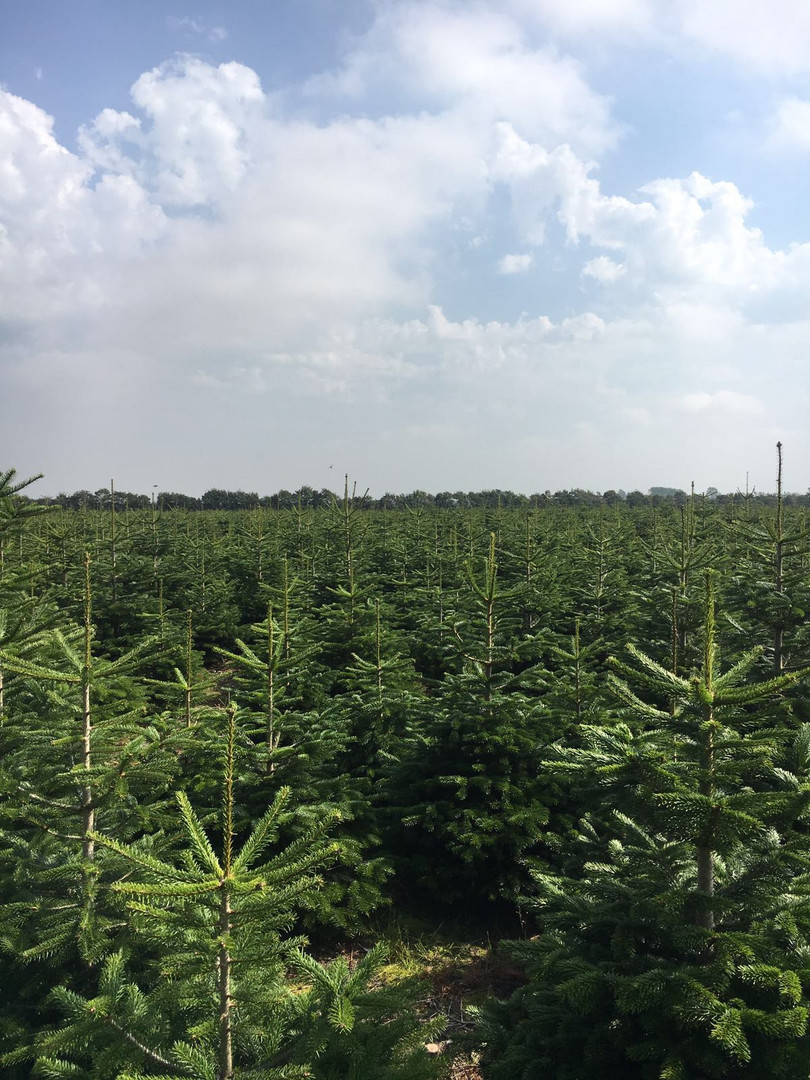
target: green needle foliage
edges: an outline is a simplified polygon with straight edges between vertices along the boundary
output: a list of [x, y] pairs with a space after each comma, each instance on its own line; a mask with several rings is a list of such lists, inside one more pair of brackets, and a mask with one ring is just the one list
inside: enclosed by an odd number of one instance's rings
[[[177, 795], [186, 843], [173, 863], [156, 855], [145, 845], [123, 844], [97, 833], [93, 839], [122, 859], [132, 872], [112, 888], [128, 899], [135, 938], [146, 937], [154, 952], [146, 993], [128, 977], [123, 956], [117, 953], [106, 960], [96, 996], [92, 1000], [61, 987], [54, 992], [54, 1002], [67, 1016], [62, 1027], [41, 1036], [34, 1048], [6, 1056], [10, 1065], [36, 1053], [35, 1074], [41, 1076], [85, 1076], [100, 1080], [186, 1076], [198, 1080], [353, 1077], [357, 1080], [425, 1080], [438, 1074], [423, 1045], [433, 1029], [423, 1027], [413, 1015], [414, 989], [370, 990], [369, 983], [382, 962], [381, 952], [373, 952], [350, 973], [344, 960], [325, 968], [306, 955], [290, 932], [296, 910], [306, 905], [321, 883], [317, 872], [333, 860], [335, 845], [325, 839], [326, 822], [290, 844], [278, 845], [279, 835], [288, 813], [289, 789], [282, 789], [239, 848], [235, 845], [233, 788], [235, 722], [233, 708], [229, 713], [220, 844], [215, 848], [185, 794]], [[313, 984], [309, 990], [292, 983], [286, 974], [291, 967]]]
[[[27, 500], [27, 482], [0, 471], [0, 939], [6, 995], [0, 1007], [0, 1054], [9, 1080], [39, 1076], [201, 1076], [423, 1077], [439, 1066], [424, 1056], [419, 1016], [432, 1008], [406, 984], [386, 985], [377, 950], [357, 968], [345, 960], [370, 933], [368, 913], [385, 901], [399, 920], [429, 913], [462, 935], [497, 932], [521, 905], [524, 931], [540, 935], [517, 948], [530, 977], [519, 997], [486, 1012], [484, 1069], [500, 1078], [797, 1077], [807, 1080], [808, 782], [810, 683], [798, 669], [810, 663], [807, 498], [783, 491], [780, 452], [776, 496], [550, 492], [529, 499], [498, 491], [368, 499], [345, 480], [342, 497], [306, 488], [269, 498], [211, 490], [200, 501], [166, 492], [150, 500], [110, 488], [63, 497], [47, 513]], [[223, 706], [231, 702], [230, 790], [220, 808]], [[304, 927], [334, 962], [321, 966], [294, 946]], [[257, 829], [271, 840], [251, 855]], [[714, 590], [724, 601], [715, 627]]]
[[99, 814], [112, 811], [108, 826], [115, 831], [124, 808], [131, 815], [140, 785], [155, 784], [165, 788], [168, 762], [162, 754], [155, 761], [151, 752], [157, 733], [141, 727], [131, 711], [97, 709], [100, 697], [133, 670], [151, 644], [148, 640], [112, 661], [94, 655], [89, 564], [89, 555], [85, 560], [84, 623], [80, 634], [67, 635], [56, 629], [49, 635], [53, 657], [52, 666], [0, 649], [0, 660], [19, 679], [50, 688], [38, 713], [10, 722], [7, 734], [6, 783], [16, 787], [17, 801], [7, 809], [7, 824], [15, 827], [14, 835], [4, 834], [15, 850], [17, 889], [7, 910], [5, 944], [25, 959], [70, 955], [78, 944], [80, 954], [88, 963], [98, 959], [105, 947], [106, 933], [115, 922], [100, 912], [96, 904], [98, 870], [93, 834]]
[[100, 833], [91, 838], [123, 860], [128, 876], [112, 885], [115, 892], [127, 899], [135, 941], [143, 938], [153, 959], [146, 973], [151, 984], [147, 1004], [139, 1005], [139, 1015], [161, 1016], [161, 1023], [150, 1029], [127, 1027], [134, 1002], [141, 1002], [141, 990], [122, 982], [117, 961], [108, 970], [107, 991], [103, 988], [105, 1045], [109, 1048], [110, 1033], [118, 1035], [119, 1051], [112, 1061], [113, 1072], [95, 1073], [95, 1049], [87, 1040], [87, 1018], [100, 1008], [60, 992], [56, 1000], [68, 1009], [68, 1026], [40, 1042], [40, 1070], [47, 1071], [55, 1049], [77, 1056], [88, 1076], [163, 1075], [162, 1062], [175, 1072], [203, 1080], [229, 1080], [249, 1065], [268, 1077], [296, 1074], [274, 1071], [274, 1059], [282, 1052], [284, 1038], [285, 962], [298, 940], [289, 936], [296, 909], [306, 905], [321, 883], [317, 872], [334, 858], [333, 844], [325, 839], [327, 820], [289, 845], [277, 847], [280, 828], [285, 822], [290, 789], [282, 789], [238, 850], [234, 842], [234, 775], [235, 709], [230, 709], [228, 719], [219, 852], [214, 847], [184, 792], [177, 795], [185, 842], [175, 863], [158, 856], [146, 845], [120, 842]]
[[218, 647], [215, 651], [223, 657], [233, 671], [234, 694], [243, 704], [243, 711], [259, 724], [257, 733], [263, 744], [266, 758], [265, 767], [268, 775], [275, 776], [279, 759], [297, 752], [303, 738], [300, 717], [294, 716], [290, 733], [286, 731], [285, 714], [289, 709], [288, 700], [298, 701], [296, 690], [317, 647], [293, 648], [286, 609], [282, 626], [277, 623], [272, 602], [268, 605], [266, 620], [253, 628], [257, 641], [252, 647], [240, 638], [236, 638], [237, 652]]
[[26, 519], [42, 514], [43, 508], [39, 506], [24, 502], [18, 497], [20, 492], [43, 477], [41, 473], [23, 480], [16, 480], [16, 469], [8, 469], [0, 473], [0, 536], [6, 544], [16, 534], [18, 529]]
[[195, 697], [200, 696], [204, 698], [209, 696], [217, 681], [215, 677], [203, 675], [201, 678], [195, 668], [195, 656], [193, 648], [193, 619], [191, 609], [186, 614], [185, 642], [183, 648], [183, 669], [173, 666], [174, 680], [151, 679], [146, 681], [151, 685], [161, 688], [169, 699], [182, 699], [183, 718], [187, 728], [191, 728], [195, 714], [205, 709], [205, 705], [199, 706], [194, 704]]
[[425, 1043], [438, 1035], [445, 1022], [441, 1015], [428, 1023], [421, 1022], [415, 1011], [420, 988], [413, 980], [386, 986], [373, 985], [386, 959], [386, 948], [378, 945], [364, 956], [354, 968], [342, 957], [322, 966], [300, 950], [294, 960], [296, 968], [310, 984], [310, 988], [295, 999], [301, 1038], [295, 1050], [295, 1060], [309, 1063], [313, 1080], [430, 1080], [447, 1072], [446, 1061], [437, 1055], [427, 1055]]
[[782, 691], [808, 672], [796, 672], [761, 682], [747, 681], [760, 653], [754, 649], [722, 673], [718, 666], [713, 579], [707, 576], [702, 668], [688, 677], [677, 676], [636, 649], [634, 667], [618, 664], [614, 687], [628, 706], [633, 725], [587, 731], [583, 748], [558, 750], [557, 765], [566, 775], [587, 775], [603, 805], [582, 827], [579, 838], [580, 872], [562, 877], [540, 872], [536, 877], [539, 939], [514, 946], [532, 980], [508, 1005], [492, 1007], [483, 1022], [488, 1078], [529, 1080], [550, 1074], [562, 1080], [580, 1080], [613, 1075], [647, 1079], [806, 1077], [810, 1068], [810, 881], [808, 729], [789, 730], [777, 702]]
[[454, 624], [459, 673], [447, 674], [434, 692], [433, 721], [393, 770], [390, 842], [399, 855], [410, 885], [415, 873], [424, 896], [478, 901], [506, 897], [513, 899], [523, 880], [522, 854], [534, 843], [548, 818], [549, 784], [539, 770], [542, 749], [560, 734], [560, 725], [546, 712], [541, 699], [543, 675], [535, 665], [520, 666], [514, 634], [519, 612], [512, 613], [505, 606], [512, 597], [500, 589], [493, 533], [481, 581], [469, 565], [470, 616]]

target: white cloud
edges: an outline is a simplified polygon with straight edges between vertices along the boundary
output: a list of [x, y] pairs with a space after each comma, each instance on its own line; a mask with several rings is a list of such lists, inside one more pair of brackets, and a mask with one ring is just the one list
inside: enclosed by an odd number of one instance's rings
[[703, 59], [720, 55], [727, 57], [749, 71], [754, 70], [760, 75], [791, 76], [810, 71], [810, 9], [805, 0], [774, 0], [767, 4], [757, 0], [593, 0], [502, 0], [501, 10], [504, 5], [523, 22], [536, 25], [568, 44], [582, 42], [590, 49], [605, 46], [652, 46], [676, 56]]
[[[767, 3], [757, 0], [676, 0], [671, 12], [678, 34], [706, 49], [727, 54], [742, 64], [780, 75], [810, 71], [810, 6], [803, 0], [771, 0]], [[658, 17], [664, 22], [666, 17], [662, 14]]]
[[151, 203], [143, 189], [126, 175], [105, 175], [92, 187], [93, 168], [89, 162], [67, 151], [52, 135], [53, 119], [34, 105], [0, 89], [0, 141], [4, 151], [0, 169], [0, 236], [2, 240], [2, 260], [0, 267], [0, 312], [16, 319], [47, 320], [52, 313], [80, 315], [85, 307], [94, 312], [103, 300], [111, 260], [125, 259], [150, 247], [163, 233], [166, 219], [161, 209]]
[[731, 61], [748, 75], [783, 80], [810, 72], [810, 8], [805, 0], [773, 0], [772, 4], [756, 0], [575, 0], [484, 0], [488, 8], [510, 15], [521, 24], [567, 48], [572, 48], [592, 58], [615, 58], [616, 49], [655, 49], [660, 55], [691, 63], [714, 63], [719, 56]]
[[343, 95], [349, 98], [382, 96], [381, 87], [396, 88], [431, 110], [459, 113], [459, 121], [485, 128], [507, 119], [526, 138], [554, 145], [564, 140], [585, 154], [595, 154], [615, 145], [621, 130], [611, 116], [609, 100], [590, 89], [578, 62], [548, 47], [530, 44], [520, 23], [501, 11], [417, 2], [406, 2], [382, 8], [369, 33], [354, 44], [341, 69], [310, 80], [309, 92], [316, 95]]
[[98, 171], [122, 175], [134, 175], [138, 168], [138, 158], [146, 143], [141, 127], [141, 120], [128, 113], [106, 108], [99, 113], [91, 124], [81, 126], [78, 135], [78, 144], [84, 159]]
[[534, 265], [534, 255], [531, 253], [515, 253], [505, 255], [498, 261], [497, 266], [498, 273], [502, 275], [513, 275], [525, 273], [532, 269]]
[[[133, 112], [105, 109], [79, 133], [80, 156], [68, 154], [50, 135], [50, 120], [32, 106], [18, 104], [36, 118], [29, 131], [47, 131], [50, 152], [72, 175], [71, 199], [59, 198], [58, 229], [65, 236], [66, 203], [76, 202], [76, 231], [91, 258], [119, 244], [151, 261], [111, 267], [98, 258], [83, 265], [81, 276], [88, 306], [108, 305], [117, 311], [116, 333], [128, 328], [152, 351], [171, 337], [173, 350], [193, 349], [215, 340], [258, 349], [269, 335], [290, 343], [301, 327], [356, 312], [363, 317], [383, 305], [422, 305], [429, 297], [430, 230], [440, 219], [479, 222], [499, 167], [493, 160], [502, 139], [493, 108], [531, 112], [533, 127], [547, 131], [603, 119], [607, 112], [569, 63], [525, 50], [509, 20], [471, 18], [468, 45], [480, 62], [478, 74], [467, 74], [459, 59], [453, 73], [439, 70], [438, 36], [449, 16], [420, 10], [412, 28], [397, 24], [393, 47], [402, 50], [404, 67], [416, 71], [418, 41], [430, 44], [423, 81], [433, 94], [444, 95], [437, 82], [446, 79], [447, 109], [376, 120], [341, 117], [325, 124], [283, 117], [263, 92], [256, 73], [236, 62], [213, 66], [193, 56], [181, 56], [141, 76], [132, 87]], [[554, 94], [545, 95], [542, 86], [519, 90], [520, 75], [538, 73], [555, 83]], [[501, 75], [512, 84], [498, 105], [487, 100], [490, 90]], [[471, 77], [478, 87], [475, 110], [459, 104], [471, 89]], [[160, 239], [160, 254], [152, 261], [149, 245]], [[59, 267], [59, 279], [79, 278]], [[491, 25], [497, 32], [493, 43], [484, 32]], [[114, 217], [116, 198], [124, 212]]]
[[[4, 208], [5, 275], [9, 277], [3, 296], [18, 317], [28, 310], [44, 317], [42, 277], [51, 279], [78, 321], [106, 305], [110, 318], [93, 324], [96, 335], [132, 334], [149, 350], [174, 354], [218, 342], [228, 348], [261, 348], [268, 339], [282, 346], [303, 327], [372, 311], [385, 304], [423, 304], [427, 282], [423, 269], [432, 224], [466, 205], [481, 206], [489, 191], [480, 138], [469, 127], [443, 115], [369, 120], [342, 118], [325, 125], [276, 117], [253, 72], [239, 64], [212, 65], [183, 56], [142, 76], [132, 89], [138, 115], [106, 109], [80, 133], [81, 156], [71, 154], [53, 139], [51, 118], [31, 104], [4, 94], [0, 130], [10, 151], [3, 165], [0, 208]], [[115, 252], [142, 255], [138, 262], [110, 264], [106, 256]], [[162, 207], [202, 210], [167, 216]]]
[[626, 267], [603, 255], [594, 258], [585, 263], [582, 271], [583, 275], [592, 277], [603, 284], [613, 284], [626, 273]]
[[810, 101], [793, 97], [785, 99], [778, 103], [771, 121], [770, 145], [778, 149], [790, 148], [805, 151], [810, 150]]
[[523, 20], [537, 21], [557, 35], [564, 37], [576, 37], [582, 35], [643, 35], [653, 32], [656, 20], [656, 0], [577, 0], [576, 4], [568, 0], [506, 0], [506, 6]]
[[130, 89], [133, 102], [145, 115], [146, 123], [126, 112], [104, 109], [92, 123], [81, 128], [78, 142], [84, 154], [96, 169], [134, 174], [162, 205], [190, 207], [219, 202], [233, 194], [251, 165], [252, 152], [256, 145], [255, 131], [267, 103], [256, 72], [234, 61], [215, 67], [187, 54], [143, 74]]
[[786, 252], [769, 249], [760, 230], [746, 223], [753, 204], [731, 181], [712, 181], [696, 172], [685, 178], [662, 178], [642, 186], [637, 199], [604, 194], [589, 165], [583, 163], [566, 145], [548, 152], [509, 132], [496, 163], [505, 177], [510, 175], [517, 220], [526, 242], [540, 243], [549, 211], [556, 205], [571, 244], [586, 243], [622, 256], [622, 260], [603, 255], [587, 260], [582, 272], [604, 282], [621, 277], [663, 300], [672, 302], [697, 291], [716, 300], [737, 305], [763, 304], [781, 291], [798, 288], [807, 298], [810, 245], [796, 245]]
[[149, 139], [155, 173], [151, 179], [161, 200], [168, 204], [191, 206], [218, 200], [235, 190], [251, 163], [248, 133], [252, 121], [259, 116], [264, 100], [258, 76], [249, 68], [234, 62], [222, 64], [215, 68], [194, 57], [187, 56], [143, 74], [132, 87], [132, 101], [146, 113], [151, 125]]

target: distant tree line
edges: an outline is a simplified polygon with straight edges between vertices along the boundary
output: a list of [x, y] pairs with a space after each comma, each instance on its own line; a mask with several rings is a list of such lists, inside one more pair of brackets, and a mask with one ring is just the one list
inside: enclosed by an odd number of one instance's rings
[[[433, 494], [419, 489], [405, 494], [386, 493], [377, 499], [366, 494], [357, 500], [359, 509], [375, 510], [438, 509], [528, 509], [558, 506], [581, 507], [615, 506], [621, 504], [631, 507], [683, 506], [690, 496], [684, 490], [665, 487], [652, 487], [646, 492], [608, 489], [601, 493], [579, 488], [522, 494], [510, 490], [492, 489], [472, 492], [444, 491]], [[306, 485], [293, 492], [283, 488], [274, 494], [261, 496], [255, 492], [214, 488], [208, 490], [199, 498], [178, 492], [160, 491], [151, 495], [100, 488], [95, 491], [81, 490], [69, 494], [62, 492], [54, 497], [44, 496], [27, 500], [40, 505], [57, 506], [70, 510], [127, 509], [148, 509], [152, 504], [158, 509], [241, 511], [262, 508], [287, 510], [329, 508], [340, 496], [325, 487], [318, 490]], [[771, 493], [749, 492], [722, 493], [712, 486], [697, 496], [717, 505], [740, 504], [748, 501], [767, 506], [776, 505], [776, 495]], [[783, 504], [791, 506], [810, 506], [810, 491], [804, 494], [788, 493], [783, 495]]]

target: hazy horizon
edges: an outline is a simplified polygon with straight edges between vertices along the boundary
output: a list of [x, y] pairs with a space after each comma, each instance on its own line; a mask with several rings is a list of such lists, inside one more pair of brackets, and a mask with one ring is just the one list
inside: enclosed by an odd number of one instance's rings
[[[337, 495], [343, 495], [345, 478], [341, 476], [339, 483], [316, 486], [305, 482], [292, 488], [284, 485], [269, 490], [257, 489], [238, 484], [222, 485], [196, 490], [160, 488], [154, 485], [149, 489], [130, 488], [111, 477], [106, 483], [94, 487], [78, 485], [52, 491], [38, 490], [47, 481], [46, 476], [38, 479], [21, 493], [33, 499], [67, 496], [86, 491], [91, 494], [101, 491], [109, 492], [111, 479], [117, 494], [134, 494], [149, 498], [154, 494], [180, 494], [199, 500], [209, 490], [220, 490], [256, 494], [261, 498], [272, 496], [284, 491], [295, 493], [300, 489], [308, 487], [316, 491], [328, 490]], [[539, 487], [531, 490], [521, 490], [499, 485], [478, 488], [452, 489], [431, 489], [423, 487], [398, 490], [387, 488], [371, 491], [349, 477], [349, 490], [359, 497], [366, 495], [373, 500], [388, 495], [403, 497], [420, 491], [429, 495], [466, 493], [470, 494], [491, 491], [509, 492], [516, 495], [529, 497], [550, 491], [553, 496], [557, 491], [580, 490], [596, 495], [614, 492], [622, 496], [638, 492], [646, 496], [654, 493], [654, 489], [665, 489], [689, 494], [693, 485], [655, 484], [642, 488], [626, 488], [620, 485], [597, 489], [576, 485], [566, 488]], [[700, 496], [715, 489], [719, 495], [742, 494], [747, 490], [751, 494], [767, 496], [776, 494], [776, 488], [759, 488], [749, 480], [749, 485], [726, 490], [711, 484], [700, 490], [695, 484], [695, 495]], [[805, 491], [793, 490], [783, 486], [784, 495], [805, 495]], [[29, 479], [18, 474], [14, 481]]]

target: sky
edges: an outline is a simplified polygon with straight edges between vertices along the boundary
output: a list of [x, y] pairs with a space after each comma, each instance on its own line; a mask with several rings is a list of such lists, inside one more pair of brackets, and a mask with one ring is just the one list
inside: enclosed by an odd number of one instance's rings
[[0, 0], [0, 468], [46, 475], [33, 490], [45, 494], [115, 485], [120, 490], [201, 492], [213, 487], [258, 491], [337, 486], [344, 473], [371, 493], [502, 488], [526, 493], [567, 488], [646, 490], [651, 486], [775, 490], [776, 440], [784, 443], [786, 489], [810, 488], [810, 7], [806, 0], [240, 0], [167, 5], [160, 0]]

